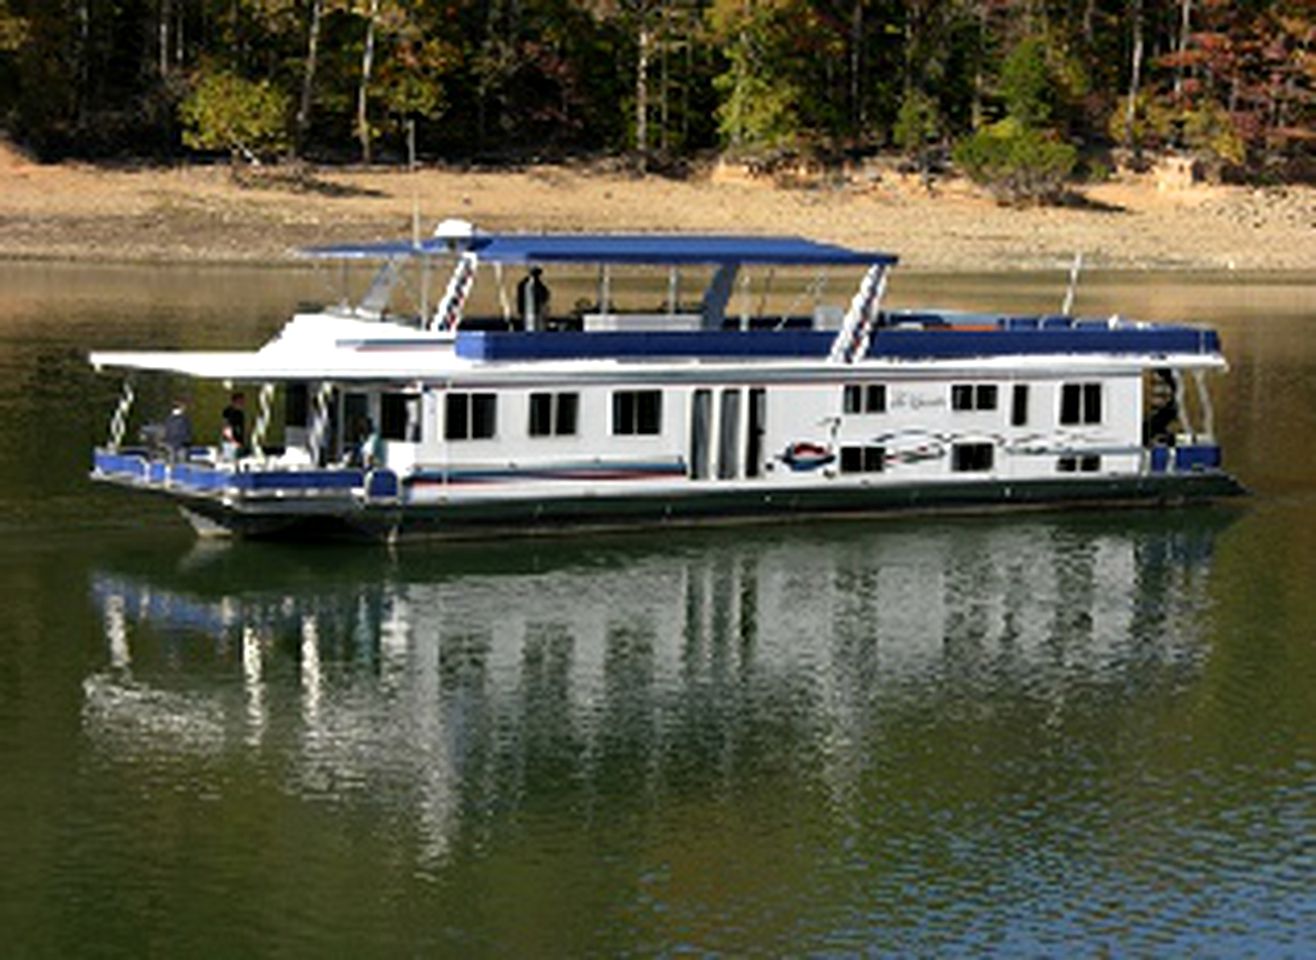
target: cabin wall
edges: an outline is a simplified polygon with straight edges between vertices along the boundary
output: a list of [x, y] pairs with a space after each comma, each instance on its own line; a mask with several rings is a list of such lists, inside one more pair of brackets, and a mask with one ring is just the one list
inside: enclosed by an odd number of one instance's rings
[[[387, 460], [396, 469], [501, 471], [507, 480], [524, 471], [572, 472], [584, 481], [608, 472], [628, 474], [625, 479], [678, 479], [694, 471], [698, 458], [692, 446], [692, 415], [696, 393], [706, 391], [705, 471], [700, 480], [816, 484], [823, 476], [839, 483], [857, 483], [1055, 477], [1070, 473], [1130, 473], [1141, 469], [1141, 377], [1130, 376], [1065, 380], [1032, 378], [890, 379], [875, 375], [834, 382], [655, 386], [635, 383], [570, 384], [463, 391], [426, 390], [423, 400], [420, 444], [388, 443]], [[446, 440], [447, 392], [496, 394], [496, 427], [492, 437]], [[614, 432], [615, 394], [661, 391], [661, 417], [656, 434]], [[575, 432], [567, 435], [531, 436], [533, 394], [575, 397]], [[1062, 423], [1067, 392], [1071, 403], [1079, 395], [1078, 423]], [[746, 462], [753, 449], [751, 427], [759, 425], [757, 471]], [[764, 391], [760, 414], [751, 413], [754, 390]], [[1017, 388], [1026, 392], [1024, 409], [1018, 409]], [[862, 398], [854, 410], [855, 389]]]

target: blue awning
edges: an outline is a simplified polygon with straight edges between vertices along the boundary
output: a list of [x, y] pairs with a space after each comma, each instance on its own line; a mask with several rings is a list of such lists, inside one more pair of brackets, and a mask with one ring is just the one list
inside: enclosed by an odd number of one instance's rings
[[[510, 264], [586, 263], [644, 265], [851, 265], [856, 266], [889, 265], [898, 262], [895, 255], [874, 251], [863, 251], [791, 236], [671, 234], [478, 234], [464, 247], [477, 253], [482, 261]], [[417, 245], [406, 242], [336, 245], [310, 248], [301, 252], [310, 257], [338, 259], [383, 259], [448, 253], [450, 249], [446, 240], [430, 238]]]

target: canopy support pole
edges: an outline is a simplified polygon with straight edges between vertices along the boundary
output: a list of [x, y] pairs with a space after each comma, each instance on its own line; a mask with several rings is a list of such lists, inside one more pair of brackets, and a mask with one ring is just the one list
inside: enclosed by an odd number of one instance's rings
[[1214, 441], [1214, 409], [1206, 386], [1204, 370], [1194, 370], [1194, 377], [1203, 419], [1203, 433], [1206, 438]]
[[1176, 370], [1174, 379], [1175, 389], [1175, 401], [1180, 421], [1184, 432], [1190, 435], [1195, 434], [1185, 399], [1184, 371]]
[[1071, 316], [1078, 286], [1079, 278], [1083, 263], [1083, 252], [1077, 252], [1071, 265], [1067, 289], [1060, 311], [1062, 316]]
[[510, 330], [512, 317], [512, 309], [505, 281], [505, 274], [502, 263], [495, 261], [493, 264], [500, 307], [504, 323]]
[[601, 264], [598, 283], [598, 313], [603, 316], [607, 316], [611, 310], [611, 274], [609, 265]]
[[473, 285], [478, 258], [475, 253], [469, 251], [462, 253], [456, 264], [443, 297], [437, 308], [433, 320], [426, 323], [427, 328], [445, 331], [455, 330], [461, 322], [464, 305]]
[[887, 283], [888, 273], [886, 266], [881, 263], [870, 267], [853, 299], [834, 340], [828, 358], [829, 362], [850, 364], [866, 355]]
[[725, 263], [719, 266], [703, 295], [701, 305], [701, 327], [706, 330], [718, 330], [722, 328], [728, 303], [734, 291], [739, 267], [738, 263]]

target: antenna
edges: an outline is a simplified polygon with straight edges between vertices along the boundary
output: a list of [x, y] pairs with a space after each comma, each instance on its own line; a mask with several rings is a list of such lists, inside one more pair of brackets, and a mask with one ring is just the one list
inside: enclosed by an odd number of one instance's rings
[[1068, 286], [1060, 312], [1062, 316], [1070, 316], [1076, 295], [1077, 286], [1083, 262], [1083, 251], [1078, 251], [1075, 256], [1070, 269]]
[[415, 118], [408, 118], [407, 125], [408, 157], [408, 167], [412, 189], [412, 212], [413, 246], [418, 248], [420, 244], [420, 216], [415, 143]]

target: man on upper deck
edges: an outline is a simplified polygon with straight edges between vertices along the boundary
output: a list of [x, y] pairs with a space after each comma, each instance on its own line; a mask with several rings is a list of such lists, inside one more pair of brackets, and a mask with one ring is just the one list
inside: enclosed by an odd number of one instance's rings
[[542, 280], [542, 268], [534, 265], [526, 276], [518, 283], [516, 294], [516, 306], [522, 330], [543, 330], [549, 312], [550, 290]]

